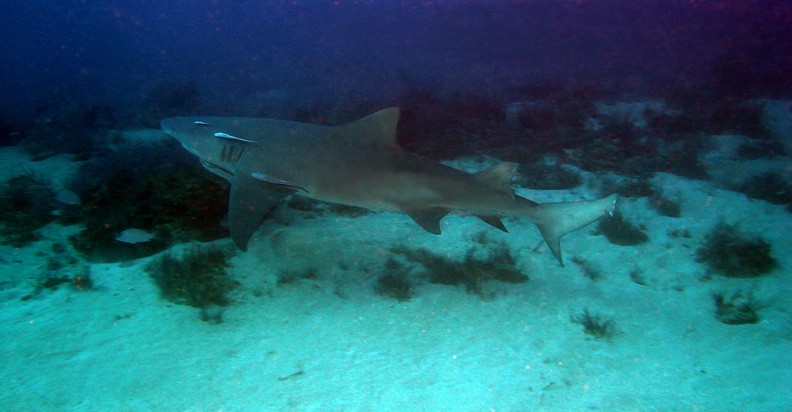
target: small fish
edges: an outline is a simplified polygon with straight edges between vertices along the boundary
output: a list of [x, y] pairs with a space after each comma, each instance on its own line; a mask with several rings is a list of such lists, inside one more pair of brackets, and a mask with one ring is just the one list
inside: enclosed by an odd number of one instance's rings
[[220, 132], [217, 132], [213, 134], [216, 137], [226, 139], [235, 140], [248, 143], [257, 143], [257, 142], [250, 140], [241, 138], [228, 134]]
[[196, 121], [192, 124], [204, 126], [209, 126], [212, 124], [210, 123], [209, 123], [201, 121]]
[[132, 244], [145, 243], [153, 240], [156, 236], [155, 232], [150, 232], [142, 229], [130, 228], [132, 229], [127, 229], [121, 232], [114, 240], [124, 243]]
[[73, 206], [80, 205], [81, 201], [79, 197], [75, 192], [68, 190], [64, 189], [56, 193], [55, 199], [59, 202], [63, 204]]

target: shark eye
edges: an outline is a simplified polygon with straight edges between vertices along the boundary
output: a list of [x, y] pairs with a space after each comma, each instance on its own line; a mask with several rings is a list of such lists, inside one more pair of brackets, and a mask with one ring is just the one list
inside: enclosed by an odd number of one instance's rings
[[211, 124], [206, 122], [200, 121], [196, 121], [192, 124], [202, 126], [210, 126]]

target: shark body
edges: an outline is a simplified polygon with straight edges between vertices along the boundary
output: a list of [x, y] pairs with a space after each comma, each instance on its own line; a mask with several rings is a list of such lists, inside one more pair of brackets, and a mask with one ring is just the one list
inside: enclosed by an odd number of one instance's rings
[[343, 126], [323, 126], [272, 119], [235, 117], [177, 117], [163, 120], [161, 125], [164, 131], [179, 141], [186, 150], [198, 157], [207, 170], [229, 181], [231, 185], [228, 218], [231, 237], [239, 249], [246, 250], [248, 241], [273, 206], [282, 199], [294, 193], [322, 201], [361, 207], [377, 211], [393, 211], [405, 213], [424, 229], [440, 235], [440, 220], [451, 211], [468, 212], [502, 231], [507, 231], [500, 218], [511, 215], [525, 217], [536, 224], [553, 254], [562, 265], [560, 238], [613, 212], [618, 197], [614, 195], [591, 201], [540, 204], [514, 194], [511, 184], [517, 165], [505, 162], [475, 174], [467, 173], [403, 150], [396, 144], [396, 127], [399, 116], [399, 108], [388, 108]]

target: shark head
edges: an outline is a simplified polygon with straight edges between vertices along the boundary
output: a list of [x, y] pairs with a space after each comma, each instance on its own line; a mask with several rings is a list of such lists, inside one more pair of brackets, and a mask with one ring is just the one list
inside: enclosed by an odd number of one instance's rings
[[161, 122], [161, 127], [163, 131], [177, 140], [188, 151], [201, 159], [209, 158], [214, 153], [221, 147], [221, 143], [213, 135], [215, 132], [211, 124], [192, 117], [176, 117], [166, 119]]
[[233, 135], [227, 120], [219, 122], [213, 122], [213, 118], [185, 117], [175, 117], [162, 120], [161, 125], [163, 131], [177, 140], [189, 152], [199, 158], [206, 169], [220, 176], [229, 180], [233, 174], [234, 167], [242, 157], [247, 147], [258, 144], [254, 141]]

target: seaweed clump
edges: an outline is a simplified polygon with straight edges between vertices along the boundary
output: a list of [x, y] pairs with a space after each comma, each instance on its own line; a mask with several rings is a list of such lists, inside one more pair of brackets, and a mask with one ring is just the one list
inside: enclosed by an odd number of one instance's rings
[[731, 325], [748, 324], [754, 324], [758, 322], [760, 318], [757, 312], [757, 304], [751, 294], [744, 294], [740, 291], [727, 296], [722, 293], [714, 293], [713, 296], [716, 308], [715, 315], [716, 319], [722, 323]]
[[377, 279], [374, 289], [376, 294], [395, 299], [401, 302], [409, 301], [414, 296], [414, 285], [409, 276], [409, 270], [404, 268], [401, 263], [391, 258], [386, 261], [385, 266], [385, 273]]
[[158, 287], [162, 297], [172, 302], [199, 308], [204, 308], [212, 306], [226, 306], [230, 303], [229, 292], [238, 286], [238, 283], [230, 278], [226, 270], [230, 265], [228, 261], [229, 257], [224, 250], [216, 246], [194, 246], [179, 256], [173, 252], [169, 252], [154, 260], [146, 267], [146, 271]]
[[290, 270], [282, 271], [277, 274], [277, 279], [276, 283], [279, 286], [294, 284], [301, 280], [312, 279], [316, 279], [318, 276], [317, 270], [314, 268], [309, 268], [301, 270]]
[[583, 328], [583, 332], [597, 339], [607, 339], [612, 337], [616, 332], [615, 322], [610, 318], [600, 315], [592, 313], [586, 308], [576, 315], [572, 315], [570, 319], [572, 323], [580, 324]]
[[599, 224], [599, 231], [606, 236], [609, 241], [614, 244], [624, 246], [629, 246], [641, 244], [648, 241], [648, 236], [642, 230], [631, 223], [625, 220], [620, 212], [616, 211], [612, 216], [608, 216], [602, 219]]
[[56, 271], [50, 270], [43, 274], [38, 280], [34, 289], [31, 293], [24, 295], [20, 300], [27, 301], [39, 297], [46, 291], [55, 291], [64, 285], [68, 285], [72, 291], [82, 292], [95, 290], [95, 285], [91, 276], [90, 267], [86, 266], [76, 269], [72, 276], [65, 275], [60, 271]]
[[55, 194], [50, 183], [37, 175], [30, 173], [14, 177], [7, 181], [0, 190], [0, 234], [3, 238], [2, 243], [16, 247], [21, 247], [40, 239], [37, 230], [56, 218], [52, 213], [56, 206]]
[[529, 278], [518, 267], [515, 259], [506, 245], [501, 243], [491, 248], [486, 258], [477, 257], [476, 248], [471, 248], [467, 252], [463, 261], [456, 261], [445, 256], [433, 253], [424, 248], [412, 249], [403, 246], [391, 248], [394, 253], [401, 254], [408, 261], [421, 264], [426, 270], [422, 274], [432, 283], [447, 285], [463, 285], [467, 291], [485, 297], [486, 293], [484, 286], [488, 281], [497, 281], [514, 284], [526, 282]]
[[737, 154], [741, 159], [752, 160], [766, 158], [775, 158], [781, 156], [787, 156], [787, 151], [783, 143], [777, 140], [753, 140], [749, 142], [741, 144], [737, 149]]
[[[69, 239], [75, 249], [91, 261], [110, 262], [134, 259], [158, 253], [173, 243], [192, 240], [209, 241], [222, 237], [227, 232], [218, 224], [227, 211], [227, 190], [223, 182], [201, 169], [198, 163], [169, 141], [155, 144], [130, 144], [96, 157], [82, 165], [70, 186], [83, 200], [80, 213], [84, 229]], [[157, 234], [151, 242], [128, 244], [115, 239], [124, 229], [136, 228]]]
[[784, 177], [780, 173], [774, 172], [767, 172], [760, 174], [754, 175], [749, 178], [741, 185], [740, 190], [750, 198], [764, 200], [777, 205], [792, 205], [792, 187]]
[[721, 274], [728, 277], [747, 278], [760, 276], [769, 272], [776, 267], [777, 262], [771, 255], [771, 245], [761, 238], [749, 239], [739, 232], [737, 226], [720, 222], [706, 235], [704, 245], [696, 251], [698, 261], [707, 263], [709, 267]]
[[549, 166], [541, 164], [522, 164], [515, 183], [520, 186], [538, 190], [552, 190], [569, 189], [582, 185], [582, 179], [580, 175], [564, 168], [559, 165]]
[[31, 155], [32, 159], [37, 161], [62, 153], [69, 153], [83, 159], [100, 148], [100, 142], [105, 141], [107, 132], [118, 125], [114, 108], [103, 104], [92, 104], [88, 105], [58, 107], [53, 109], [49, 108], [43, 108], [36, 119], [23, 131], [23, 135], [20, 141], [20, 146]]
[[661, 215], [669, 217], [681, 217], [681, 206], [679, 202], [670, 199], [658, 193], [650, 199], [651, 204], [657, 211]]
[[499, 143], [485, 137], [509, 135], [504, 120], [505, 114], [502, 104], [494, 98], [485, 95], [456, 93], [444, 94], [433, 88], [410, 87], [396, 99], [397, 105], [403, 108], [398, 126], [399, 144], [407, 150], [435, 159], [452, 159], [466, 154], [481, 153]]
[[570, 260], [579, 266], [583, 275], [593, 281], [596, 281], [602, 278], [603, 276], [601, 269], [597, 267], [591, 262], [576, 256], [575, 256]]

